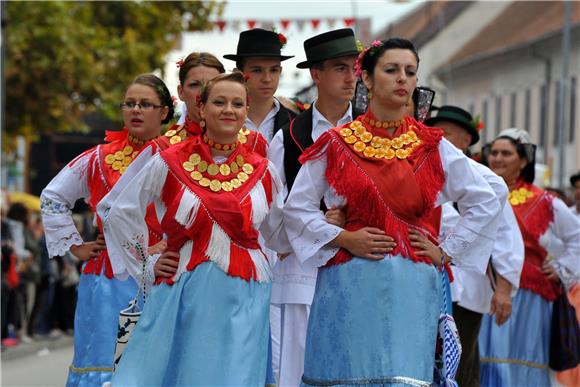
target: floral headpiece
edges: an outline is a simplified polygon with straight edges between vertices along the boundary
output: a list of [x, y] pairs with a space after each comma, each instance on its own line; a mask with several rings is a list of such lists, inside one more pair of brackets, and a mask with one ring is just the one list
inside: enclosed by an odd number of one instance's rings
[[[368, 47], [360, 52], [355, 63], [355, 76], [359, 78], [361, 78], [362, 74], [362, 62], [364, 58], [367, 53], [371, 56], [375, 54], [378, 50], [379, 48], [383, 46], [382, 42], [378, 40], [376, 40], [372, 42], [372, 44]], [[357, 42], [357, 48], [359, 47]]]
[[480, 117], [480, 115], [477, 115], [472, 122], [473, 129], [474, 127], [478, 133], [479, 132], [483, 129], [484, 129], [484, 124]]
[[285, 35], [281, 33], [278, 33], [278, 38], [281, 45], [281, 48], [285, 48], [284, 47], [287, 43], [287, 39]]
[[177, 61], [176, 62], [176, 67], [179, 68], [183, 65], [184, 61], [184, 58], [183, 57], [181, 58]]

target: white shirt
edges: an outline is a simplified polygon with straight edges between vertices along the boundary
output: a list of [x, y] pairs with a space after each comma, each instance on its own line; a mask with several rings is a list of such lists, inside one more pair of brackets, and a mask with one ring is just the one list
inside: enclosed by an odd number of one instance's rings
[[573, 214], [580, 220], [580, 211], [578, 211], [578, 207], [575, 203], [573, 206], [569, 207]]
[[71, 210], [78, 199], [88, 198], [90, 194], [88, 186], [87, 177], [90, 159], [98, 151], [95, 147], [92, 151], [88, 152], [72, 161], [58, 173], [44, 189], [41, 194], [41, 210], [47, 248], [50, 257], [66, 255], [72, 245], [81, 245], [83, 240], [74, 223]]
[[[278, 261], [274, 269], [274, 278], [272, 289], [271, 302], [276, 304], [289, 303], [310, 305], [313, 299], [318, 269], [315, 267], [301, 265], [296, 256], [292, 253], [282, 261]], [[286, 179], [284, 165], [284, 135], [282, 130], [279, 130], [273, 139], [269, 148], [268, 157], [277, 168], [283, 187], [283, 196], [287, 198], [287, 193], [288, 189]], [[311, 137], [314, 142], [325, 132], [333, 127], [343, 125], [352, 121], [352, 108], [350, 104], [346, 112], [337, 123], [335, 126], [331, 123], [318, 111], [315, 102], [312, 106], [312, 133]]]
[[[495, 219], [501, 208], [498, 199], [489, 185], [471, 166], [467, 157], [460, 152], [444, 138], [438, 146], [445, 177], [444, 185], [436, 201], [436, 206], [449, 201], [457, 202], [462, 216], [440, 245], [443, 250], [454, 259], [456, 265], [465, 267], [485, 274], [488, 260], [473, 261], [468, 253], [472, 243], [478, 238], [493, 239], [496, 230], [488, 226]], [[298, 259], [305, 265], [316, 267], [322, 266], [336, 254], [337, 248], [327, 245], [344, 229], [328, 224], [319, 209], [320, 200], [329, 190], [329, 185], [325, 176], [326, 158], [324, 153], [319, 159], [307, 161], [302, 167], [297, 177], [284, 209], [285, 225], [289, 240]]]
[[245, 121], [245, 125], [247, 129], [253, 130], [259, 132], [267, 141], [269, 143], [271, 142], [274, 134], [274, 126], [276, 114], [279, 112], [281, 104], [275, 97], [274, 100], [274, 105], [272, 109], [268, 113], [258, 127], [248, 116]]

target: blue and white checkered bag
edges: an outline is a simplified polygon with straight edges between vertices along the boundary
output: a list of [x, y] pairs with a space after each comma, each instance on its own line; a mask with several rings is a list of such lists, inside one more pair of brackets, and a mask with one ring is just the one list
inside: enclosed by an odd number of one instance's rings
[[438, 346], [440, 351], [436, 355], [436, 364], [434, 384], [441, 387], [457, 387], [458, 385], [455, 380], [455, 376], [458, 369], [462, 349], [458, 332], [454, 319], [452, 316], [452, 310], [450, 297], [451, 293], [449, 279], [446, 270], [442, 268], [442, 296], [441, 309], [438, 328]]

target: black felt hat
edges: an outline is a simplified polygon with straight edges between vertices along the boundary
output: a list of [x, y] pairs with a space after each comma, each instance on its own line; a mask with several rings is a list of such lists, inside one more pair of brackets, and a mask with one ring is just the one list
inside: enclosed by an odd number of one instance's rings
[[424, 121], [425, 125], [435, 127], [437, 122], [444, 121], [455, 123], [463, 128], [471, 135], [472, 139], [470, 145], [473, 145], [479, 141], [479, 134], [474, 124], [472, 115], [468, 112], [459, 107], [448, 105], [439, 107], [438, 110], [437, 115], [429, 118]]
[[310, 68], [312, 64], [329, 59], [352, 55], [358, 55], [357, 46], [353, 30], [349, 28], [344, 28], [323, 33], [308, 39], [304, 43], [304, 47], [307, 60], [297, 64], [296, 67], [301, 68]]
[[281, 49], [285, 42], [285, 38], [279, 34], [274, 32], [259, 28], [248, 30], [240, 33], [236, 54], [229, 54], [222, 56], [226, 59], [233, 60], [250, 57], [272, 57], [279, 58], [283, 61], [293, 57], [281, 55]]

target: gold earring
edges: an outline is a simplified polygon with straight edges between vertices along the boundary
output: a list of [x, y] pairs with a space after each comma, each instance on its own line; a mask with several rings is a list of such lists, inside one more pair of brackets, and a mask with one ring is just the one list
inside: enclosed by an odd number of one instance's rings
[[368, 99], [371, 100], [372, 98], [372, 90], [369, 90], [367, 94]]

